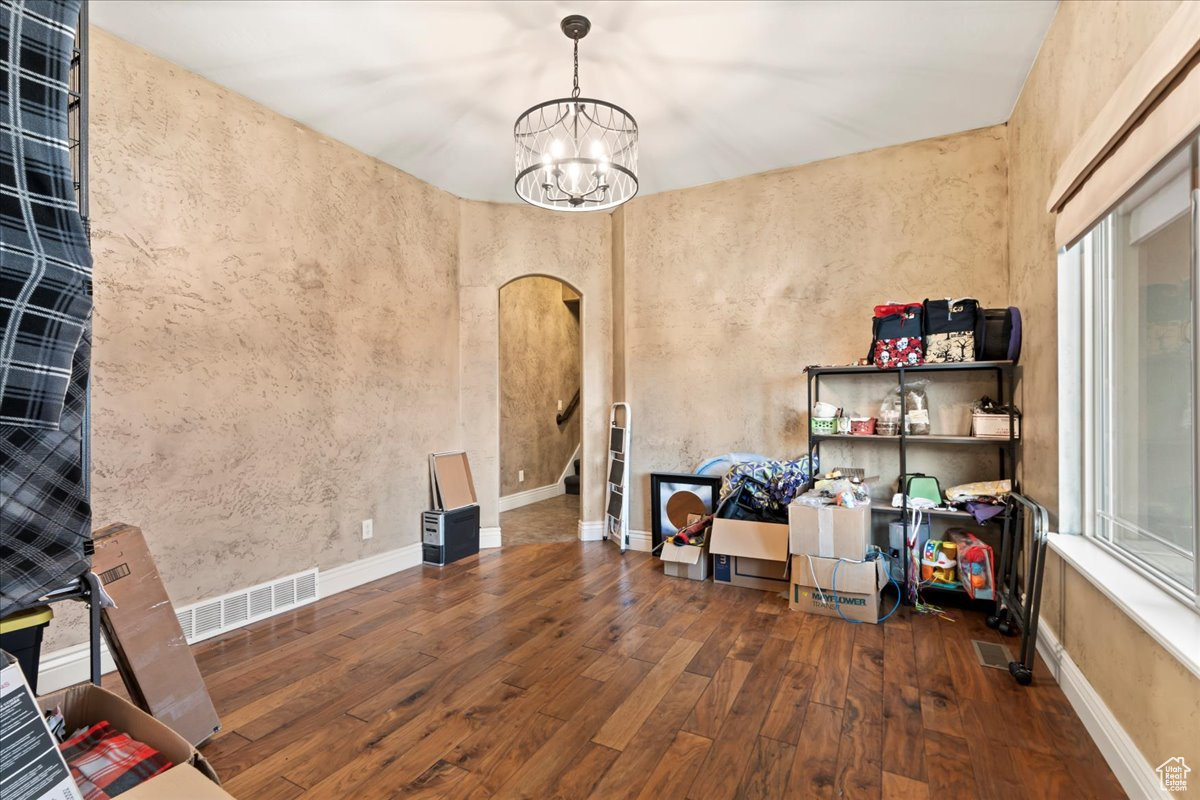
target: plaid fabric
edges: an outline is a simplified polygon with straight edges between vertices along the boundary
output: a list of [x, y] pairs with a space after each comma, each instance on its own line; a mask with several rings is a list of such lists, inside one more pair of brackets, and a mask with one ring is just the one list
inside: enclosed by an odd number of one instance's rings
[[69, 584], [90, 568], [91, 515], [83, 469], [83, 432], [90, 358], [90, 258], [72, 190], [67, 135], [67, 80], [80, 0], [57, 2], [0, 1], [0, 193], [0, 408], [0, 617], [33, 605], [41, 595]]
[[173, 766], [163, 755], [149, 746], [115, 730], [107, 721], [102, 721], [60, 745], [60, 749], [85, 800], [107, 800], [129, 790]]
[[91, 333], [89, 324], [76, 351], [71, 381], [58, 431], [0, 425], [0, 557], [0, 618], [38, 603], [39, 596], [67, 585], [90, 569], [91, 511], [83, 471], [82, 442], [89, 370]]
[[0, 424], [57, 429], [72, 372], [73, 357], [91, 313], [91, 255], [73, 190], [68, 137], [68, 83], [75, 28], [81, 5], [80, 0], [4, 0], [0, 5], [0, 81], [4, 87], [0, 99], [0, 285]]

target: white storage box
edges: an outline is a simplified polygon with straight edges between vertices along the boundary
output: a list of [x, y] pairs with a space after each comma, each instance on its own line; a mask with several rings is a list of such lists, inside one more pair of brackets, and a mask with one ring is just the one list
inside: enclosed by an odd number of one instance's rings
[[[974, 412], [972, 416], [972, 436], [980, 438], [990, 438], [1005, 439], [1009, 438], [1009, 415]], [[1014, 438], [1020, 438], [1020, 416], [1015, 416], [1012, 421], [1013, 425], [1012, 429]]]

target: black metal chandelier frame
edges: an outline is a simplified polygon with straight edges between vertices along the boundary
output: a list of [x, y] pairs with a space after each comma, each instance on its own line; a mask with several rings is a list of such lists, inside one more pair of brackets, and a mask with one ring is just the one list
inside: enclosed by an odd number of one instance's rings
[[[579, 41], [590, 31], [590, 23], [584, 16], [572, 15], [562, 19], [561, 28], [574, 45], [573, 89], [570, 97], [562, 97], [535, 104], [519, 115], [513, 128], [517, 149], [515, 191], [524, 200], [540, 207], [564, 210], [589, 210], [619, 205], [636, 195], [638, 187], [636, 168], [638, 130], [636, 121], [628, 111], [607, 101], [579, 96]], [[607, 155], [589, 157], [579, 152], [580, 143], [589, 137], [594, 145], [599, 141], [613, 141], [620, 145]], [[562, 157], [545, 152], [539, 145], [561, 143], [552, 136], [556, 129], [564, 131], [576, 152]], [[611, 195], [613, 171], [624, 177], [624, 195], [615, 200]], [[585, 172], [589, 185], [581, 190], [578, 179]], [[526, 180], [537, 172], [544, 172], [540, 179]], [[546, 109], [552, 109], [551, 119], [544, 119]], [[540, 189], [540, 196], [532, 196], [531, 189]], [[570, 176], [573, 186], [563, 185]]]

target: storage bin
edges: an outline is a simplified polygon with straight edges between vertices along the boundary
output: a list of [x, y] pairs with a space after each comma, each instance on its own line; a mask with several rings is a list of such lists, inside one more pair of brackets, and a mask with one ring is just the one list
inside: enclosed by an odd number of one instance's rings
[[815, 417], [811, 419], [811, 433], [819, 435], [832, 435], [836, 433], [836, 418], [817, 418]]
[[862, 436], [875, 434], [876, 422], [876, 418], [851, 418], [850, 423], [850, 434]]
[[[972, 436], [980, 438], [992, 438], [1007, 439], [1009, 435], [1009, 415], [974, 412], [972, 416]], [[1013, 438], [1020, 438], [1020, 416], [1013, 417]]]
[[16, 658], [32, 692], [36, 695], [40, 658], [40, 654], [44, 630], [53, 618], [53, 611], [47, 606], [16, 613], [0, 621], [0, 648], [6, 651]]

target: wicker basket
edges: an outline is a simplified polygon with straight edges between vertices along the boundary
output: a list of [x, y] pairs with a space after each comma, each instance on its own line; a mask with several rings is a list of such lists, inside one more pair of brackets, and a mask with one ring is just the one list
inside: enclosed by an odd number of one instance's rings
[[811, 433], [819, 435], [832, 435], [836, 433], [836, 418], [814, 418], [811, 419]]
[[851, 435], [865, 436], [875, 434], [876, 422], [876, 418], [852, 418], [850, 422], [850, 431]]
[[[1009, 415], [974, 412], [972, 416], [972, 436], [980, 438], [988, 438], [1005, 439], [1009, 438]], [[1018, 416], [1013, 419], [1013, 438], [1020, 438], [1020, 417]]]

